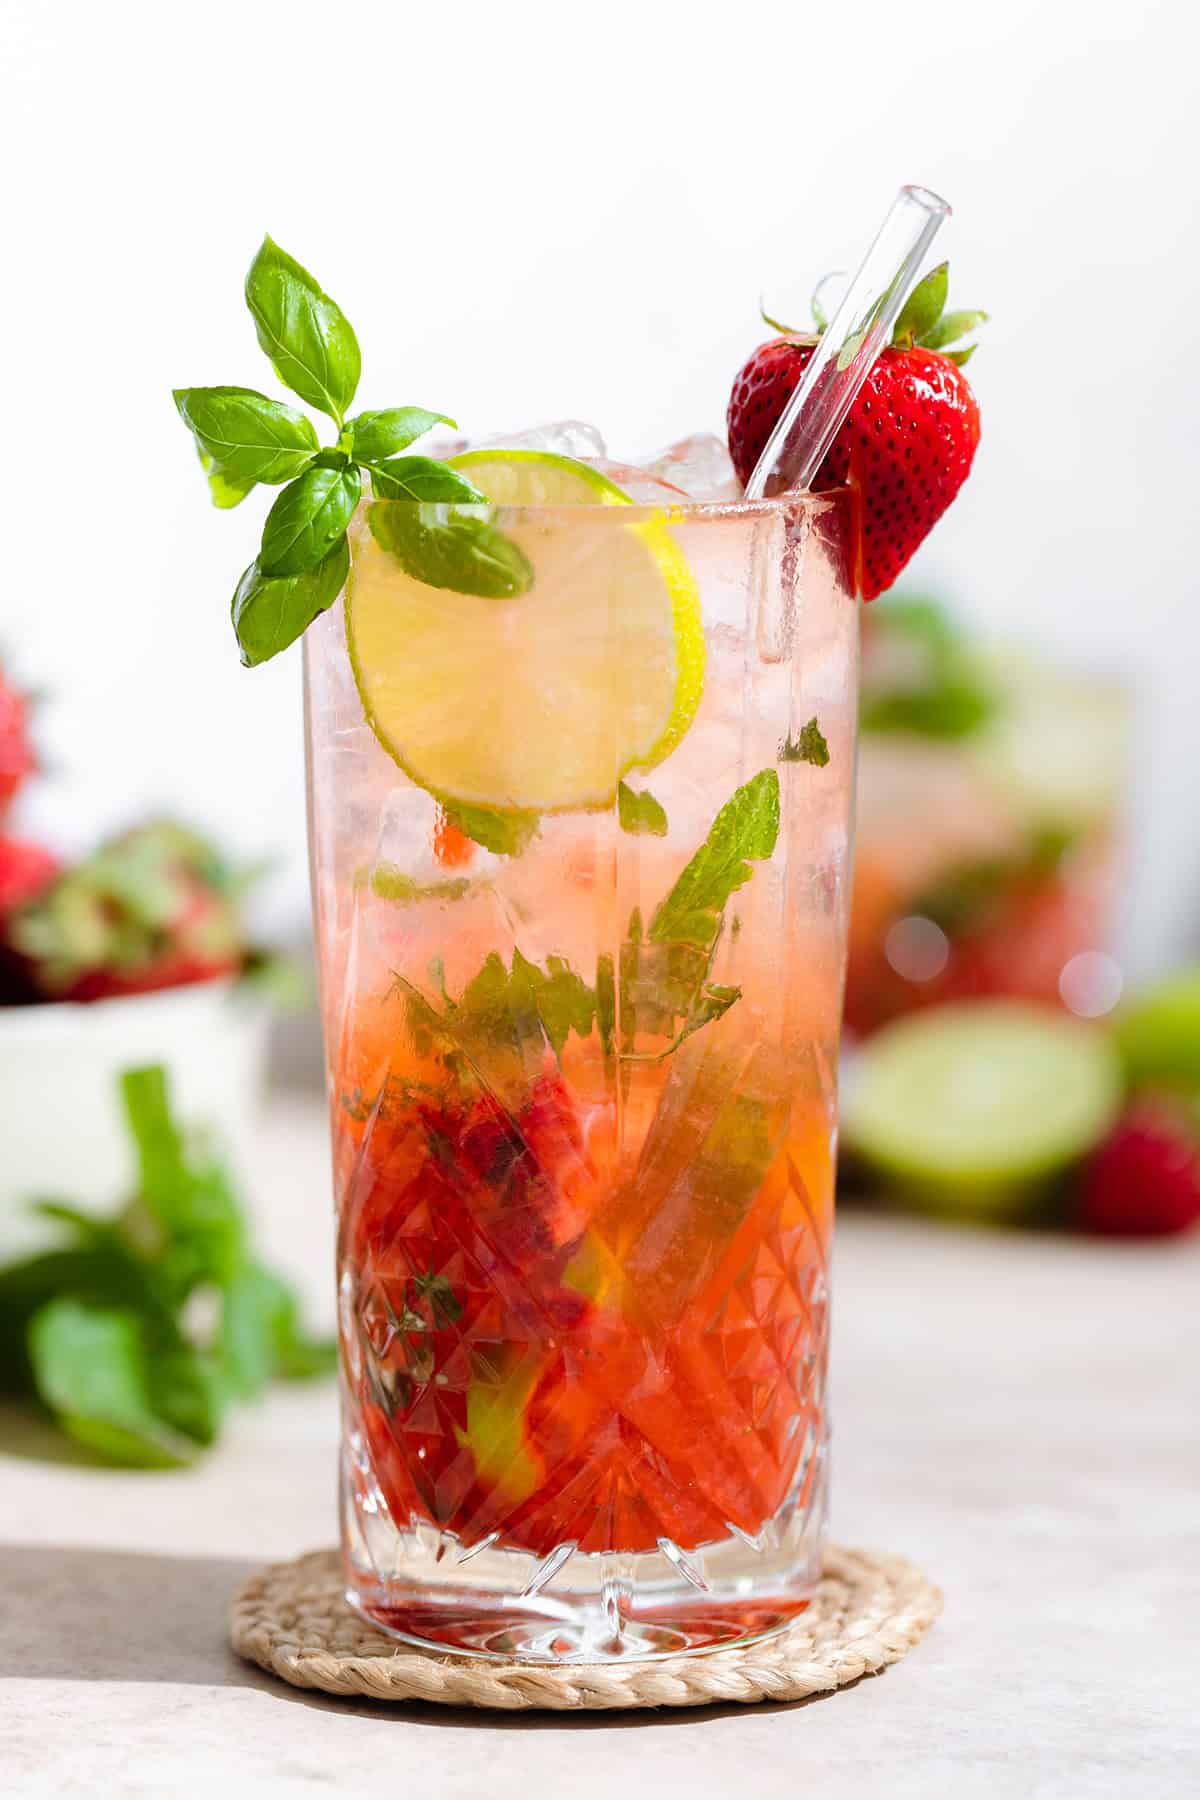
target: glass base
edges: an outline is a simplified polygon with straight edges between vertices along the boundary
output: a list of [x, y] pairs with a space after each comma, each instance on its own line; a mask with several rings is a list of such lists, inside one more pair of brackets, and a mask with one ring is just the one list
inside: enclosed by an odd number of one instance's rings
[[811, 1595], [788, 1595], [775, 1600], [684, 1603], [641, 1611], [637, 1617], [624, 1616], [608, 1603], [537, 1607], [523, 1602], [507, 1604], [489, 1595], [469, 1600], [459, 1593], [450, 1603], [415, 1594], [385, 1606], [372, 1605], [352, 1588], [347, 1589], [347, 1600], [370, 1625], [401, 1641], [426, 1649], [495, 1660], [553, 1664], [659, 1660], [686, 1654], [699, 1654], [754, 1644], [782, 1631], [809, 1606]]

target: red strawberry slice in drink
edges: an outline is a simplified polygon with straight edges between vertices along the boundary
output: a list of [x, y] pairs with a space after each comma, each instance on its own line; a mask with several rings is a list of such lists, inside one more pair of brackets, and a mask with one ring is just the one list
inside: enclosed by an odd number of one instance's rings
[[[900, 316], [892, 344], [881, 353], [812, 483], [815, 492], [848, 486], [855, 499], [852, 570], [863, 600], [873, 599], [891, 585], [959, 491], [970, 470], [980, 435], [979, 408], [961, 367], [972, 351], [947, 348], [986, 319], [979, 311], [946, 313], [947, 266], [943, 263], [917, 286]], [[728, 447], [738, 476], [745, 484], [814, 352], [817, 338], [787, 333], [756, 349], [735, 379], [727, 413]]]

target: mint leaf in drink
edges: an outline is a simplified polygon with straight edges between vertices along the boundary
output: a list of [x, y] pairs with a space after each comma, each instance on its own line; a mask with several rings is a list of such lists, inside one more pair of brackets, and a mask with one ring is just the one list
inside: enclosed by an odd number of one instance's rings
[[209, 459], [207, 467], [211, 483], [215, 474], [225, 483], [277, 485], [298, 475], [321, 446], [311, 421], [297, 410], [250, 389], [238, 387], [210, 387], [173, 390], [178, 413], [192, 432], [202, 459]]
[[415, 505], [406, 501], [377, 500], [368, 509], [368, 524], [380, 547], [392, 554], [410, 576], [431, 586], [489, 599], [514, 598], [528, 591], [534, 579], [533, 569], [519, 546], [489, 522], [486, 509], [443, 505]]
[[368, 464], [373, 490], [379, 499], [439, 503], [486, 504], [486, 497], [466, 477], [439, 460], [423, 456], [409, 456]]
[[258, 561], [261, 571], [271, 577], [301, 574], [316, 567], [343, 537], [361, 494], [361, 479], [356, 468], [334, 468], [318, 466], [310, 468], [284, 489], [272, 506], [264, 526]]
[[635, 791], [623, 781], [618, 784], [617, 796], [619, 825], [622, 830], [633, 835], [647, 834], [658, 837], [666, 836], [669, 828], [667, 816], [661, 804], [647, 790]]
[[501, 812], [442, 799], [441, 803], [448, 822], [465, 836], [495, 855], [518, 856], [536, 834], [540, 824], [540, 814], [527, 811]]
[[246, 276], [245, 297], [256, 326], [258, 340], [282, 382], [312, 406], [334, 418], [340, 428], [358, 385], [362, 361], [355, 333], [339, 307], [300, 264], [266, 236]]
[[379, 463], [405, 449], [440, 423], [456, 429], [456, 421], [446, 415], [415, 407], [398, 407], [361, 413], [349, 421], [346, 428], [350, 435], [350, 453], [359, 464]]
[[67, 1434], [112, 1462], [141, 1467], [176, 1467], [186, 1465], [194, 1456], [195, 1444], [160, 1417], [151, 1398], [150, 1373], [141, 1318], [134, 1311], [88, 1305], [70, 1296], [51, 1301], [36, 1314], [28, 1330], [29, 1351], [37, 1393]]
[[824, 768], [829, 762], [830, 758], [827, 742], [815, 716], [803, 726], [795, 739], [789, 734], [779, 749], [779, 761], [786, 763], [801, 762]]
[[[375, 896], [385, 901], [400, 905], [408, 905], [427, 900], [455, 901], [465, 897], [474, 884], [472, 877], [453, 877], [431, 882], [420, 882], [408, 875], [396, 864], [384, 862], [374, 865], [368, 878], [364, 870], [361, 878]], [[355, 886], [360, 883], [356, 875]]]
[[344, 585], [349, 568], [349, 548], [344, 534], [316, 567], [295, 575], [272, 577], [265, 574], [256, 560], [243, 574], [232, 603], [232, 616], [244, 666], [255, 666], [272, 658], [299, 638], [316, 617], [332, 605]]
[[742, 786], [718, 812], [705, 843], [691, 859], [653, 916], [648, 935], [656, 943], [687, 943], [707, 949], [715, 942], [725, 904], [732, 894], [752, 878], [751, 862], [766, 860], [774, 853], [780, 822], [779, 777], [774, 769], [765, 769]]

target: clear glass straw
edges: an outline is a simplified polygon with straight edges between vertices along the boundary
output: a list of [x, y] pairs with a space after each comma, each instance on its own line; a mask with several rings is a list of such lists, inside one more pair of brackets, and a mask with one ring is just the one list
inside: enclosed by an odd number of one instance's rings
[[903, 186], [809, 363], [803, 377], [775, 427], [745, 489], [746, 499], [757, 500], [765, 495], [808, 488], [882, 348], [886, 345], [934, 236], [952, 208], [927, 188]]

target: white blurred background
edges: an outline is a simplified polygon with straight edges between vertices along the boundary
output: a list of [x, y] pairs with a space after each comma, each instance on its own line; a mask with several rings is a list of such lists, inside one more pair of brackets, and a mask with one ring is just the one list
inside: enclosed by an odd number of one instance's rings
[[619, 453], [646, 451], [694, 428], [720, 428], [731, 377], [757, 339], [756, 299], [855, 261], [900, 181], [928, 183], [955, 204], [938, 252], [952, 258], [952, 302], [992, 312], [973, 370], [985, 434], [971, 483], [912, 568], [908, 584], [950, 595], [974, 618], [1067, 655], [1129, 671], [1140, 691], [1130, 949], [1136, 973], [1160, 969], [1200, 941], [1200, 611], [1195, 548], [1200, 287], [1196, 35], [1191, 4], [1007, 2], [916, 14], [887, 0], [823, 9], [766, 1], [753, 8], [599, 0], [592, 4], [320, 5], [307, 0], [207, 0], [207, 4], [7, 0], [0, 12], [0, 144], [6, 189], [3, 482], [8, 520], [0, 644], [13, 669], [46, 694], [38, 732], [53, 769], [19, 819], [74, 849], [152, 805], [187, 813], [249, 855], [281, 858], [267, 902], [271, 923], [299, 931], [306, 915], [298, 654], [251, 673], [239, 668], [227, 610], [236, 576], [253, 555], [265, 501], [214, 514], [169, 389], [188, 384], [275, 386], [239, 294], [243, 270], [266, 229], [312, 269], [348, 312], [364, 350], [363, 406], [416, 402], [452, 413], [475, 435], [565, 415], [595, 420]]

